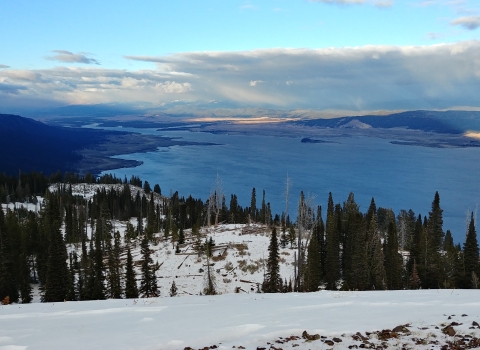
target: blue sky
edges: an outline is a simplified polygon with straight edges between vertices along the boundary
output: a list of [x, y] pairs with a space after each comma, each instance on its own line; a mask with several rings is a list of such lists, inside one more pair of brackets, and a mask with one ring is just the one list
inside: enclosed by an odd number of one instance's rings
[[[479, 106], [470, 90], [480, 88], [478, 66], [480, 23], [480, 2], [476, 0], [287, 0], [241, 1], [229, 0], [183, 1], [52, 1], [0, 0], [0, 102], [9, 108], [21, 105], [37, 106], [127, 102], [146, 102], [158, 105], [174, 100], [195, 101], [226, 101], [250, 107], [261, 106], [289, 109], [301, 108], [370, 110], [375, 109], [442, 108], [456, 106]], [[409, 90], [397, 79], [401, 76], [411, 76], [416, 87], [412, 96], [404, 96]], [[376, 84], [360, 73], [366, 69], [376, 78]], [[417, 71], [416, 64], [434, 75], [418, 78], [424, 70]], [[382, 95], [373, 98], [367, 94], [363, 83], [374, 86], [368, 93]], [[335, 71], [342, 77], [321, 79]], [[437, 74], [428, 65], [438, 61]], [[465, 62], [467, 67], [451, 67]], [[335, 98], [325, 93], [332, 89]], [[438, 88], [439, 81], [443, 87], [441, 92]]]

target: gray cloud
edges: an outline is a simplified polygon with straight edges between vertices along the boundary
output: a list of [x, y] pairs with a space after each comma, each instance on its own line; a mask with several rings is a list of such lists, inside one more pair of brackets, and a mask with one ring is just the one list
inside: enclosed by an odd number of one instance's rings
[[452, 25], [457, 25], [469, 30], [474, 30], [480, 27], [480, 16], [471, 16], [469, 17], [461, 17], [456, 19], [452, 21], [451, 22]]
[[9, 68], [11, 67], [7, 65], [0, 64], [0, 69]]
[[[185, 53], [159, 57], [129, 57], [133, 59], [155, 62], [160, 70], [188, 73], [193, 80], [197, 98], [225, 100], [254, 105], [285, 107], [334, 108], [365, 109], [388, 108], [392, 109], [445, 107], [462, 104], [477, 105], [478, 101], [473, 91], [480, 89], [480, 42], [472, 41], [453, 44], [411, 47], [368, 46], [356, 48], [324, 49], [274, 49], [239, 52], [205, 52]], [[263, 81], [252, 89], [251, 81]]]
[[69, 51], [63, 50], [53, 50], [52, 52], [56, 53], [56, 55], [47, 57], [48, 60], [52, 60], [57, 61], [68, 63], [73, 63], [94, 64], [99, 65], [100, 63], [95, 59], [88, 57], [83, 53], [76, 53], [76, 54]]
[[21, 90], [26, 90], [26, 88], [24, 86], [11, 84], [5, 84], [0, 82], [0, 95], [3, 94], [10, 94], [15, 95], [19, 94]]
[[0, 71], [0, 83], [24, 87], [19, 96], [35, 96], [40, 100], [48, 99], [70, 104], [122, 102], [150, 102], [156, 106], [173, 100], [194, 101], [217, 101], [226, 102], [242, 107], [254, 107], [288, 109], [347, 109], [352, 110], [446, 108], [454, 106], [479, 106], [478, 95], [480, 88], [480, 41], [467, 41], [459, 43], [412, 47], [370, 46], [351, 48], [305, 49], [270, 49], [234, 52], [189, 52], [157, 57], [139, 56], [125, 56], [130, 60], [152, 62], [152, 69], [132, 71], [86, 67], [59, 67], [41, 70], [11, 70]]

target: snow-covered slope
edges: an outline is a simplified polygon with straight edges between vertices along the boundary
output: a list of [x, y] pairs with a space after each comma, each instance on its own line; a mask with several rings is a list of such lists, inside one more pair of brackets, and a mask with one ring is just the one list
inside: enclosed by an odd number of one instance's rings
[[[347, 349], [351, 346], [366, 347], [382, 345], [391, 349], [439, 349], [448, 341], [459, 343], [480, 336], [480, 331], [477, 326], [472, 326], [472, 322], [480, 322], [480, 292], [473, 290], [419, 290], [415, 291], [337, 292], [328, 291], [300, 294], [232, 294], [216, 296], [194, 296], [128, 300], [117, 300], [0, 306], [0, 350], [74, 349], [184, 349], [188, 347], [195, 349], [216, 346], [220, 349], [260, 349]], [[404, 324], [409, 333], [373, 332], [392, 328]], [[453, 322], [456, 336], [445, 335], [441, 330]], [[309, 335], [319, 334], [320, 340], [307, 341], [301, 337], [305, 329]]]

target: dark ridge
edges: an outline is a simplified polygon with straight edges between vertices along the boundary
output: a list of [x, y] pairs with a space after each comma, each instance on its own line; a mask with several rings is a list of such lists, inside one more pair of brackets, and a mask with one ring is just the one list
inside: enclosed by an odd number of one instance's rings
[[67, 128], [47, 125], [32, 119], [24, 118], [17, 115], [0, 114], [0, 171], [11, 175], [18, 174], [19, 170], [23, 172], [30, 172], [35, 171], [47, 174], [54, 173], [58, 171], [65, 172], [65, 171], [76, 172], [75, 165], [83, 158], [77, 152], [90, 145], [101, 143], [110, 132], [89, 129]]

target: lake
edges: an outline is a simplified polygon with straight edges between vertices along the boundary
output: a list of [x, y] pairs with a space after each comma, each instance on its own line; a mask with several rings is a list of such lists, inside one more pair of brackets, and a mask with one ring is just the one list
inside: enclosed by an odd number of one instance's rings
[[389, 140], [364, 137], [348, 137], [322, 138], [333, 143], [301, 143], [301, 137], [276, 137], [253, 135], [233, 135], [183, 131], [158, 131], [151, 129], [105, 128], [111, 130], [131, 131], [179, 138], [195, 142], [214, 142], [217, 146], [178, 146], [162, 148], [155, 152], [130, 154], [118, 157], [142, 161], [143, 165], [133, 168], [124, 168], [106, 172], [121, 178], [136, 175], [153, 185], [157, 182], [166, 196], [172, 191], [178, 191], [181, 196], [191, 195], [205, 200], [209, 195], [218, 174], [222, 180], [227, 206], [232, 192], [236, 194], [242, 206], [249, 206], [252, 188], [257, 188], [257, 208], [261, 203], [262, 190], [266, 190], [266, 201], [271, 203], [272, 212], [281, 214], [285, 209], [285, 185], [287, 174], [291, 180], [289, 212], [292, 219], [296, 217], [295, 211], [300, 191], [315, 196], [314, 204], [324, 207], [324, 217], [329, 192], [332, 192], [335, 203], [346, 201], [349, 192], [355, 193], [355, 199], [365, 213], [373, 196], [378, 207], [392, 208], [396, 214], [402, 209], [412, 209], [416, 214], [428, 215], [435, 192], [439, 191], [444, 217], [444, 231], [450, 228], [456, 242], [464, 242], [467, 211], [475, 211], [480, 198], [480, 187], [477, 181], [480, 170], [480, 148], [466, 148], [444, 149], [390, 144]]

